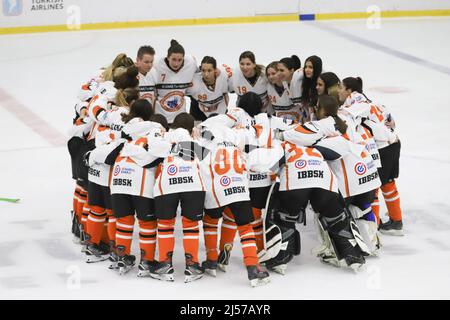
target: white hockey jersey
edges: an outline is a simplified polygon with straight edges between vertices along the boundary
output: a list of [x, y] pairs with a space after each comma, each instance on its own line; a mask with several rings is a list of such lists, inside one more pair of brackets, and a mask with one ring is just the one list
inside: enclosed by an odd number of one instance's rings
[[[107, 110], [111, 110], [108, 104], [108, 100], [105, 96], [99, 95], [95, 95], [91, 100], [88, 106], [88, 113], [89, 117], [94, 123], [89, 134], [88, 139], [89, 140], [95, 139], [95, 147], [97, 148], [110, 142], [114, 139], [108, 127], [102, 123], [103, 116], [107, 114]], [[98, 185], [108, 187], [110, 182], [111, 174], [111, 166], [101, 163], [94, 163], [89, 167], [88, 176], [89, 181]]]
[[396, 141], [397, 137], [395, 133], [385, 126], [385, 120], [381, 108], [367, 100], [365, 96], [354, 91], [346, 100], [340, 110], [340, 115], [349, 116], [353, 119], [352, 124], [361, 135], [367, 144], [367, 148], [378, 167], [381, 167], [381, 162], [379, 157], [378, 148], [383, 148]]
[[269, 100], [267, 94], [267, 89], [268, 81], [265, 75], [264, 69], [254, 85], [249, 82], [243, 74], [239, 67], [233, 70], [232, 75], [228, 80], [229, 91], [237, 93], [238, 99], [244, 94], [248, 92], [253, 92], [259, 95], [263, 104], [263, 110], [261, 111], [266, 111], [270, 106]]
[[208, 117], [210, 114], [215, 113], [223, 114], [226, 112], [228, 104], [228, 80], [226, 72], [222, 70], [220, 74], [216, 79], [216, 82], [214, 88], [208, 87], [203, 80], [200, 72], [194, 75], [192, 87], [188, 88], [187, 94], [192, 96], [199, 104], [199, 109]]
[[184, 61], [184, 65], [176, 72], [169, 68], [164, 57], [158, 60], [150, 72], [151, 76], [151, 86], [155, 86], [155, 96], [156, 100], [155, 105], [155, 112], [164, 115], [169, 123], [172, 123], [174, 119], [179, 113], [186, 112], [185, 92], [191, 86], [194, 75], [198, 69], [194, 58], [189, 56], [185, 56]]
[[[348, 134], [342, 135], [334, 128], [334, 121], [331, 116], [322, 120], [306, 123], [283, 133], [284, 139], [299, 146], [313, 146], [319, 150], [328, 162], [331, 169], [338, 179], [339, 189], [345, 198], [367, 192], [378, 188], [381, 184], [379, 178], [376, 164], [368, 152], [364, 143], [356, 143], [350, 139]], [[355, 134], [356, 138], [359, 135]]]
[[154, 103], [153, 102], [155, 91], [155, 87], [152, 83], [151, 73], [149, 72], [145, 75], [139, 73], [138, 78], [139, 76], [139, 88], [140, 98], [145, 99], [147, 99], [150, 103]]
[[288, 142], [279, 143], [274, 141], [274, 146], [270, 149], [264, 148], [256, 149], [250, 152], [249, 156], [249, 160], [252, 170], [260, 170], [264, 171], [269, 170], [278, 173], [280, 181], [280, 191], [314, 188], [319, 188], [334, 192], [338, 192], [338, 182], [327, 163], [320, 152], [314, 148], [304, 147], [300, 147]]
[[172, 145], [162, 138], [164, 130], [160, 124], [135, 118], [125, 125], [123, 130], [124, 134], [129, 140], [125, 144], [115, 162], [112, 173], [111, 194], [125, 194], [139, 196], [149, 198], [153, 198], [153, 193], [155, 185], [155, 174], [157, 166], [162, 158], [166, 157], [170, 152]]
[[[200, 161], [198, 157], [194, 154], [192, 154], [192, 158], [188, 159], [180, 154], [179, 150], [176, 147], [164, 160], [159, 166], [156, 181], [154, 188], [154, 197], [169, 194], [192, 191], [205, 191], [203, 181], [201, 176]], [[164, 139], [171, 144], [175, 144], [179, 145], [185, 143], [192, 145], [193, 149], [188, 150], [189, 153], [194, 151], [195, 147], [195, 143], [187, 130], [179, 128], [165, 133]]]
[[[271, 145], [275, 130], [287, 130], [290, 126], [291, 121], [281, 118], [270, 116], [265, 113], [261, 113], [252, 118], [243, 109], [236, 107], [232, 108], [229, 108], [226, 115], [221, 115], [205, 120], [204, 124], [207, 126], [213, 126], [214, 124], [223, 125], [234, 129], [239, 136], [243, 137], [239, 140], [244, 142], [244, 144], [252, 146], [265, 147], [271, 147]], [[249, 171], [249, 187], [251, 188], [266, 187], [271, 185], [272, 181], [270, 174], [266, 173], [256, 173]]]
[[267, 88], [268, 96], [272, 109], [274, 112], [275, 116], [288, 119], [292, 121], [301, 122], [302, 115], [302, 111], [299, 104], [294, 104], [291, 98], [291, 94], [288, 82], [283, 82], [283, 91], [280, 95], [275, 86], [269, 83]]
[[82, 85], [78, 93], [77, 98], [82, 101], [86, 101], [93, 97], [97, 88], [99, 84], [100, 83], [104, 81], [102, 77], [104, 70], [100, 69]]
[[231, 129], [224, 126], [216, 126], [212, 127], [202, 127], [202, 136], [206, 136], [210, 137], [200, 139], [199, 143], [204, 146], [210, 151], [205, 158], [201, 162], [202, 175], [206, 189], [205, 206], [208, 209], [222, 207], [232, 203], [243, 201], [249, 201], [249, 183], [245, 155], [237, 146], [241, 144], [239, 141], [239, 136]]

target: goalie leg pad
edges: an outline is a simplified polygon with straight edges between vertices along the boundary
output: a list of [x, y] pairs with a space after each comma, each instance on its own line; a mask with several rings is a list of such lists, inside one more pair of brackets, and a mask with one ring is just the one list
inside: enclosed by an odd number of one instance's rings
[[364, 251], [370, 255], [376, 255], [381, 247], [380, 239], [378, 233], [378, 226], [376, 220], [372, 211], [370, 207], [363, 210], [358, 207], [353, 205], [349, 205], [349, 210], [352, 216], [355, 220], [358, 230], [363, 240], [366, 245], [366, 248], [361, 247]]
[[364, 258], [362, 254], [362, 250], [359, 245], [360, 241], [356, 240], [362, 240], [356, 225], [344, 210], [342, 213], [335, 217], [319, 217], [319, 222], [324, 231], [327, 232], [331, 241], [337, 260], [345, 259], [348, 266], [356, 263], [360, 265], [364, 264]]

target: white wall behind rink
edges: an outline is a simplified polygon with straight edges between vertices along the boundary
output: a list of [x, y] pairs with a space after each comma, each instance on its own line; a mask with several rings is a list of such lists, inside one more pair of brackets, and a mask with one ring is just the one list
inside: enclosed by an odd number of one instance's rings
[[305, 14], [332, 13], [355, 12], [366, 12], [367, 8], [374, 5], [378, 6], [381, 11], [402, 11], [427, 10], [450, 9], [450, 0], [300, 0], [300, 13]]
[[1, 0], [2, 8], [0, 15], [0, 28], [57, 25], [65, 25], [68, 19], [78, 13], [81, 24], [111, 22], [147, 21], [152, 20], [168, 20], [200, 18], [240, 17], [263, 15], [290, 14], [307, 14], [349, 12], [365, 12], [370, 5], [378, 5], [382, 11], [450, 9], [450, 0], [320, 0]]

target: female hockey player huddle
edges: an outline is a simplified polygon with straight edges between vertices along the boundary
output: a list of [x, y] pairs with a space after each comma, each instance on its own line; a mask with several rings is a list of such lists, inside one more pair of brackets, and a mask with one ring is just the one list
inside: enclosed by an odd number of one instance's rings
[[[180, 213], [185, 255], [185, 283], [199, 279], [206, 273], [215, 277], [218, 269], [226, 271], [236, 234], [239, 233], [244, 262], [252, 287], [269, 282], [269, 270], [285, 274], [287, 265], [302, 250], [298, 224], [305, 222], [307, 211], [313, 211], [321, 243], [313, 252], [322, 262], [358, 270], [365, 262], [365, 256], [376, 255], [381, 246], [379, 232], [402, 235], [402, 216], [395, 180], [398, 176], [400, 144], [391, 115], [384, 106], [372, 102], [363, 93], [361, 79], [349, 77], [341, 80], [332, 72], [322, 73], [322, 60], [316, 56], [307, 57], [304, 69], [296, 55], [272, 62], [265, 68], [257, 63], [254, 53], [246, 51], [239, 56], [239, 67], [235, 69], [220, 64], [212, 57], [206, 55], [198, 66], [177, 41], [172, 40], [166, 56], [153, 62], [155, 51], [151, 46], [140, 47], [135, 64], [126, 54], [119, 54], [112, 64], [83, 85], [80, 91], [69, 147], [76, 186], [74, 197], [72, 231], [82, 245], [88, 263], [111, 260], [110, 269], [125, 274], [137, 264], [131, 248], [136, 217], [138, 221], [140, 256], [137, 275], [174, 282], [175, 223]], [[379, 217], [378, 191], [380, 187], [389, 211], [389, 221], [383, 224]], [[206, 258], [200, 261], [200, 234], [203, 233]], [[236, 106], [229, 106], [229, 92], [238, 95]], [[185, 94], [191, 97], [191, 114], [186, 113]]]

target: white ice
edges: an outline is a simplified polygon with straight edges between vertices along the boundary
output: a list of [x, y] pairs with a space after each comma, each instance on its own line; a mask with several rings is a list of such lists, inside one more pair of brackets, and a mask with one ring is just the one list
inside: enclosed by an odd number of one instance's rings
[[[73, 299], [319, 299], [450, 299], [450, 136], [447, 125], [450, 120], [450, 74], [441, 71], [450, 69], [449, 18], [383, 20], [380, 29], [368, 29], [364, 20], [330, 22], [255, 24], [92, 31], [0, 36], [0, 178], [0, 197], [22, 198], [19, 204], [0, 202], [0, 299], [7, 299]], [[66, 137], [73, 114], [73, 106], [78, 87], [100, 67], [110, 63], [118, 52], [124, 52], [134, 57], [139, 45], [149, 44], [155, 47], [158, 56], [165, 55], [171, 38], [176, 39], [199, 60], [205, 55], [212, 55], [221, 63], [237, 66], [239, 54], [246, 49], [254, 51], [259, 62], [264, 64], [297, 53], [303, 62], [309, 55], [316, 54], [322, 57], [326, 69], [337, 73], [341, 77], [360, 75], [365, 81], [365, 88], [368, 96], [389, 106], [393, 111], [402, 140], [401, 171], [398, 181], [406, 235], [402, 237], [382, 236], [383, 248], [379, 258], [368, 258], [365, 268], [359, 274], [322, 264], [310, 252], [318, 243], [311, 215], [307, 227], [299, 226], [302, 237], [302, 252], [289, 265], [285, 276], [271, 274], [271, 284], [254, 289], [249, 287], [238, 240], [235, 244], [228, 273], [219, 273], [217, 279], [206, 277], [194, 283], [184, 284], [182, 244], [178, 236], [175, 254], [176, 281], [172, 283], [136, 278], [136, 269], [122, 277], [107, 269], [107, 263], [87, 265], [78, 245], [71, 243], [70, 213], [74, 183], [71, 179], [70, 159], [64, 142], [54, 145], [31, 129], [37, 126], [33, 117], [18, 118], [21, 108], [7, 109], [6, 105], [12, 103], [5, 92], [21, 105], [37, 114], [48, 125], [58, 130], [57, 136]], [[317, 26], [325, 26], [445, 67], [440, 71], [423, 62], [415, 63], [327, 30]], [[134, 240], [133, 252], [139, 256], [137, 244]], [[381, 210], [382, 217], [386, 211], [383, 203]]]

